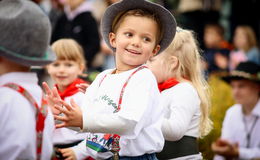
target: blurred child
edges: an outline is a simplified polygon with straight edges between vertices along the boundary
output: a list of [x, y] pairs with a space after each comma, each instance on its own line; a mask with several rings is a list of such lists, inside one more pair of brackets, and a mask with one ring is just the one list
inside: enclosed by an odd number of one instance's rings
[[252, 62], [243, 62], [238, 65], [236, 69], [230, 72], [230, 74], [222, 78], [231, 85], [233, 97], [236, 102], [236, 104], [232, 106], [227, 110], [223, 123], [222, 129], [221, 138], [217, 139], [212, 145], [212, 150], [217, 154], [214, 158], [214, 160], [235, 159], [243, 159], [247, 160], [252, 159], [260, 159], [260, 135], [259, 137], [260, 129], [260, 100], [259, 96], [260, 90], [260, 79], [259, 75], [260, 71], [260, 66]]
[[257, 46], [256, 36], [253, 30], [250, 26], [241, 25], [236, 28], [234, 37], [233, 42], [234, 42], [235, 50], [232, 51], [230, 55], [230, 66], [229, 66], [231, 71], [235, 69], [237, 65], [241, 62], [250, 61], [257, 63], [259, 66], [260, 64], [260, 52]]
[[82, 47], [84, 51], [84, 56], [85, 58], [88, 62], [87, 66], [90, 70], [92, 66], [92, 62], [97, 52], [99, 51], [100, 47], [100, 41], [97, 23], [91, 13], [92, 9], [91, 2], [88, 1], [90, 0], [65, 0], [63, 6], [64, 4], [64, 13], [58, 19], [56, 23], [55, 28], [53, 28], [52, 41], [53, 42], [59, 39], [64, 38], [71, 38], [76, 40]]
[[47, 104], [43, 97], [43, 93], [41, 88], [38, 84], [38, 79], [36, 74], [30, 71], [30, 66], [43, 66], [55, 60], [55, 54], [50, 50], [49, 43], [51, 31], [51, 26], [48, 18], [34, 2], [27, 0], [1, 0], [0, 4], [0, 62], [0, 128], [1, 132], [0, 137], [0, 159], [3, 160], [26, 159], [39, 159], [44, 160], [51, 159], [52, 151], [52, 137], [54, 129], [54, 120], [50, 109], [48, 110]]
[[209, 73], [221, 71], [226, 71], [228, 68], [229, 59], [229, 55], [230, 51], [232, 48], [231, 44], [228, 43], [224, 38], [224, 29], [221, 25], [212, 23], [214, 24], [207, 24], [204, 29], [204, 45], [205, 43], [204, 57], [206, 64], [205, 70], [209, 72]]
[[[106, 11], [102, 20], [102, 33], [105, 41], [115, 52], [116, 68], [103, 71], [88, 88], [86, 92], [84, 107], [82, 111], [73, 101], [70, 105], [62, 101], [62, 104], [67, 108], [62, 108], [55, 105], [65, 116], [56, 116], [57, 119], [65, 122], [56, 126], [58, 127], [73, 126], [81, 127], [85, 131], [93, 133], [87, 139], [87, 146], [88, 150], [96, 151], [96, 154], [90, 157], [96, 158], [97, 154], [102, 154], [107, 151], [114, 152], [110, 157], [122, 159], [157, 159], [155, 153], [161, 151], [164, 143], [164, 139], [161, 131], [162, 109], [159, 105], [159, 93], [156, 80], [151, 71], [143, 64], [151, 57], [164, 50], [171, 42], [175, 34], [176, 23], [171, 13], [161, 6], [151, 2], [143, 0], [123, 0], [110, 6]], [[53, 103], [56, 100], [50, 96], [54, 94], [46, 85], [45, 88], [49, 94], [49, 103]]]
[[184, 159], [203, 159], [198, 149], [197, 138], [207, 135], [211, 128], [211, 122], [209, 118], [209, 87], [202, 74], [201, 58], [198, 46], [193, 34], [191, 31], [178, 28], [173, 42], [170, 45], [164, 52], [148, 61], [148, 66], [156, 76], [162, 96], [161, 104], [164, 108], [164, 118], [162, 127], [162, 131], [165, 139], [165, 145], [161, 153], [158, 154], [158, 159], [173, 159], [177, 158]]
[[[56, 41], [52, 44], [52, 49], [56, 54], [57, 60], [53, 62], [47, 66], [47, 70], [49, 74], [56, 84], [55, 85], [58, 91], [60, 98], [68, 103], [69, 103], [71, 98], [73, 98], [77, 105], [82, 106], [84, 98], [83, 99], [84, 94], [75, 86], [82, 83], [87, 83], [78, 76], [82, 75], [85, 68], [85, 61], [84, 57], [83, 50], [79, 44], [75, 40], [71, 39], [61, 39]], [[61, 128], [55, 130], [53, 138], [53, 142], [56, 149], [57, 147], [57, 157], [62, 158], [58, 151], [61, 148], [67, 148], [75, 146], [86, 138], [86, 133], [80, 133], [71, 129], [67, 128]]]

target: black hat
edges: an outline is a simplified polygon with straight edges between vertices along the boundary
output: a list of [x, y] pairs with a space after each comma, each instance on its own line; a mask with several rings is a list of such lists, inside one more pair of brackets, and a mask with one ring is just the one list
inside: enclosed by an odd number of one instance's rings
[[222, 79], [227, 82], [230, 83], [231, 80], [238, 80], [245, 79], [250, 80], [255, 82], [260, 83], [260, 66], [255, 63], [251, 62], [241, 62], [234, 71], [231, 71], [227, 76], [223, 76]]
[[101, 32], [104, 39], [107, 45], [113, 50], [114, 50], [109, 41], [109, 34], [112, 30], [112, 24], [116, 16], [122, 12], [134, 9], [144, 9], [152, 12], [158, 15], [158, 16], [161, 21], [162, 26], [164, 31], [163, 36], [161, 42], [159, 42], [160, 48], [159, 53], [161, 52], [168, 47], [168, 46], [172, 41], [175, 35], [177, 25], [174, 17], [167, 9], [160, 5], [146, 0], [123, 0], [113, 4], [107, 8], [102, 19], [101, 24]]

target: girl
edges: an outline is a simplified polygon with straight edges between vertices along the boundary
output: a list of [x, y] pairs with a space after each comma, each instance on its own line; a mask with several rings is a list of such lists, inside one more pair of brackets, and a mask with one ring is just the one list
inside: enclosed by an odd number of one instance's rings
[[211, 122], [208, 117], [209, 113], [209, 99], [208, 86], [203, 76], [201, 66], [201, 59], [197, 43], [191, 31], [177, 28], [176, 36], [168, 48], [161, 54], [148, 61], [148, 66], [156, 76], [162, 96], [161, 104], [164, 108], [164, 118], [162, 127], [162, 131], [165, 139], [166, 139], [164, 148], [162, 152], [158, 154], [158, 159], [172, 159], [176, 158], [187, 159], [185, 158], [194, 159], [202, 159], [197, 147], [197, 138], [204, 136], [210, 131], [211, 126]]
[[[87, 83], [78, 77], [83, 74], [85, 67], [85, 60], [83, 55], [83, 51], [81, 47], [75, 40], [69, 39], [60, 39], [52, 44], [52, 49], [56, 54], [57, 60], [47, 66], [47, 70], [49, 74], [56, 84], [55, 85], [58, 90], [58, 93], [61, 99], [67, 102], [69, 102], [72, 97], [78, 105], [82, 106], [83, 98], [84, 94], [77, 89], [76, 84]], [[66, 148], [74, 146], [80, 142], [86, 137], [86, 133], [78, 133], [78, 132], [68, 128], [61, 128], [55, 130], [53, 140], [54, 145], [57, 150], [57, 158], [62, 158], [63, 157], [59, 154], [60, 148]], [[59, 114], [59, 112], [53, 108], [54, 113]]]
[[231, 71], [235, 69], [237, 65], [241, 62], [250, 61], [255, 63], [259, 65], [260, 63], [260, 52], [257, 46], [256, 36], [253, 30], [250, 26], [242, 25], [236, 28], [234, 37], [233, 42], [236, 49], [237, 50], [232, 51], [230, 55], [230, 69]]
[[[87, 139], [87, 148], [97, 152], [92, 156], [97, 159], [99, 155], [109, 150], [112, 154], [107, 158], [132, 159], [157, 159], [155, 153], [161, 151], [164, 141], [161, 129], [162, 109], [159, 105], [159, 92], [157, 86], [156, 80], [152, 72], [143, 65], [149, 58], [165, 49], [171, 42], [175, 34], [176, 23], [174, 18], [168, 10], [157, 4], [144, 0], [123, 0], [110, 6], [106, 11], [102, 20], [102, 33], [105, 41], [109, 46], [115, 52], [116, 68], [103, 71], [88, 88], [84, 96], [85, 101], [83, 111], [73, 102], [70, 105], [62, 101], [60, 101], [66, 108], [55, 105], [56, 108], [66, 115], [64, 117], [56, 116], [57, 120], [61, 120], [65, 123], [56, 126], [58, 127], [71, 126], [78, 126], [87, 132], [91, 132]], [[45, 85], [48, 94], [49, 102], [52, 103], [51, 97], [54, 93]]]

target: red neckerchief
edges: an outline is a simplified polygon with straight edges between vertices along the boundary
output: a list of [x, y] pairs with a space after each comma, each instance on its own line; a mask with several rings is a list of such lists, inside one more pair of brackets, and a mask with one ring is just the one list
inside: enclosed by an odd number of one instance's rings
[[161, 92], [166, 89], [170, 88], [178, 84], [180, 82], [178, 81], [174, 78], [171, 78], [161, 83], [158, 83], [158, 87], [160, 91]]
[[68, 97], [73, 95], [78, 92], [79, 92], [79, 90], [76, 86], [77, 84], [86, 83], [87, 83], [87, 82], [83, 80], [78, 78], [79, 79], [77, 79], [70, 84], [63, 92], [60, 91], [56, 83], [55, 85], [62, 100], [64, 100], [65, 97]]

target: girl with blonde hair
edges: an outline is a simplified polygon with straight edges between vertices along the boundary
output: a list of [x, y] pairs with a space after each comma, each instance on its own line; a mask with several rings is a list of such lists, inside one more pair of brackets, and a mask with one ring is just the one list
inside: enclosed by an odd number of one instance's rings
[[[73, 99], [75, 103], [82, 106], [84, 98], [84, 94], [78, 89], [77, 85], [82, 84], [86, 84], [88, 83], [78, 76], [82, 76], [85, 69], [86, 60], [84, 58], [84, 52], [80, 44], [75, 41], [76, 40], [70, 39], [59, 39], [52, 44], [52, 50], [56, 53], [57, 60], [50, 64], [46, 67], [49, 74], [56, 84], [57, 92], [62, 100], [69, 102]], [[85, 133], [81, 133], [72, 128], [58, 128], [60, 129], [55, 129], [53, 137], [53, 141], [56, 153], [56, 159], [62, 159], [66, 157], [64, 153], [72, 150], [69, 148], [75, 146], [83, 141], [87, 134]], [[54, 114], [61, 114], [56, 108], [52, 108]]]
[[231, 71], [235, 69], [237, 65], [241, 62], [250, 61], [255, 63], [259, 65], [260, 63], [260, 52], [258, 47], [257, 46], [257, 41], [255, 33], [251, 27], [247, 25], [241, 25], [236, 27], [234, 36], [233, 41], [235, 48], [230, 54], [230, 69]]
[[177, 31], [174, 39], [168, 48], [164, 52], [148, 61], [148, 66], [156, 76], [158, 84], [162, 97], [162, 104], [165, 112], [162, 129], [165, 140], [165, 145], [163, 151], [158, 154], [158, 159], [173, 159], [178, 158], [203, 159], [197, 148], [197, 138], [207, 135], [211, 129], [211, 121], [209, 118], [209, 109], [210, 105], [209, 96], [209, 87], [203, 75], [202, 70], [201, 58], [197, 42], [192, 31], [177, 28]]

